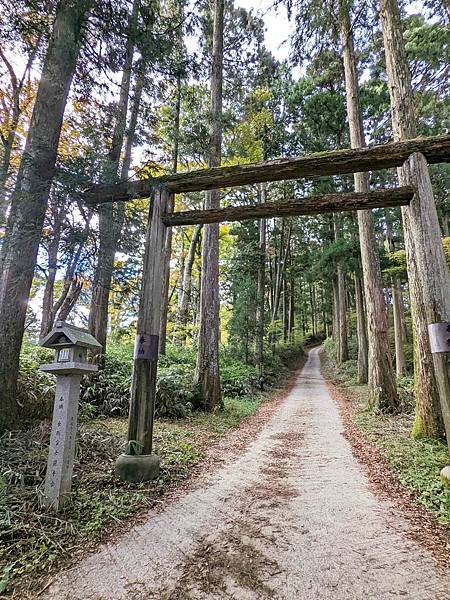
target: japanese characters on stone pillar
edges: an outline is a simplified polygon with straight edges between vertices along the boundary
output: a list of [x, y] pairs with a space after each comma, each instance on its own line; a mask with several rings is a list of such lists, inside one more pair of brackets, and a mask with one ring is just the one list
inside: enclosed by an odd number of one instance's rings
[[55, 349], [55, 362], [39, 367], [42, 371], [56, 375], [56, 385], [51, 436], [46, 475], [44, 495], [44, 502], [47, 507], [59, 510], [68, 499], [71, 489], [76, 436], [78, 408], [81, 378], [85, 374], [97, 371], [97, 366], [87, 362], [87, 351], [102, 348], [96, 339], [87, 331], [61, 321], [59, 321], [51, 332], [41, 341], [41, 345], [45, 347]]

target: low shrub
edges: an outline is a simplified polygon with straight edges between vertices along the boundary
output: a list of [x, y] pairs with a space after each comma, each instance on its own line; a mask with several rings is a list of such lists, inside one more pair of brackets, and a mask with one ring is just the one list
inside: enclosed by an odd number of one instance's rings
[[194, 394], [192, 382], [192, 368], [188, 365], [179, 365], [175, 364], [161, 369], [160, 368], [157, 380], [155, 412], [156, 416], [161, 418], [174, 419], [186, 418], [192, 412], [194, 401]]
[[413, 413], [415, 401], [414, 400], [414, 378], [410, 376], [397, 377], [397, 388], [401, 403], [401, 408], [402, 412]]
[[[128, 413], [132, 372], [133, 347], [131, 343], [109, 343], [103, 369], [82, 379], [80, 414], [87, 421], [95, 416], [114, 417], [126, 416]], [[197, 392], [193, 383], [196, 355], [195, 349], [169, 346], [166, 354], [160, 357], [158, 370], [155, 411], [157, 418], [180, 419], [186, 418], [199, 405]], [[26, 422], [42, 419], [48, 419], [51, 415], [54, 392], [54, 378], [39, 371], [40, 364], [51, 361], [53, 357], [53, 353], [38, 346], [27, 343], [22, 351], [18, 399]], [[235, 358], [232, 347], [221, 347], [220, 356], [222, 393], [225, 398], [242, 397], [250, 395], [260, 386], [257, 369], [254, 365], [249, 365]], [[291, 368], [295, 367], [304, 350], [297, 344], [285, 344], [276, 347], [275, 351], [268, 348], [265, 357], [265, 375], [264, 384], [270, 386], [284, 377]]]
[[258, 386], [258, 375], [256, 367], [239, 362], [235, 362], [236, 363], [222, 365], [220, 373], [221, 379], [222, 392], [224, 396], [233, 397], [241, 397], [249, 394]]
[[130, 356], [125, 360], [112, 352], [105, 355], [105, 361], [104, 368], [93, 374], [83, 378], [81, 389], [81, 401], [95, 407], [97, 414], [101, 414], [107, 416], [123, 416], [128, 413], [129, 398], [132, 374], [132, 361]]
[[54, 352], [29, 343], [25, 342], [21, 354], [19, 372], [17, 396], [17, 402], [19, 406], [19, 418], [22, 423], [26, 424], [32, 421], [51, 417], [54, 395], [54, 391], [55, 381], [53, 377], [39, 370], [39, 365], [53, 361]]

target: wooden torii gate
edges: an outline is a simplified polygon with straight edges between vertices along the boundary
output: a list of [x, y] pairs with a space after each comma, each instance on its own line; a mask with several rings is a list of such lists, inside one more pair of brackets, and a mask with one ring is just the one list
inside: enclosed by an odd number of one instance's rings
[[[414, 196], [414, 189], [408, 186], [391, 189], [379, 189], [366, 193], [344, 193], [313, 196], [280, 203], [267, 203], [249, 206], [238, 206], [216, 209], [169, 213], [167, 208], [173, 205], [173, 194], [215, 189], [274, 181], [371, 171], [400, 166], [414, 153], [422, 153], [429, 163], [450, 162], [450, 135], [415, 139], [364, 148], [321, 153], [302, 157], [226, 167], [218, 167], [138, 181], [120, 182], [114, 185], [100, 185], [92, 187], [84, 195], [86, 202], [91, 204], [151, 197], [145, 246], [142, 284], [139, 309], [129, 416], [127, 453], [118, 458], [115, 472], [123, 479], [129, 481], [143, 481], [156, 477], [159, 471], [159, 459], [152, 452], [153, 427], [161, 311], [164, 275], [164, 252], [167, 227], [199, 223], [213, 223], [281, 216], [308, 215], [330, 212], [364, 210], [380, 207], [395, 207], [409, 204]], [[446, 428], [450, 433], [450, 423], [446, 423]]]

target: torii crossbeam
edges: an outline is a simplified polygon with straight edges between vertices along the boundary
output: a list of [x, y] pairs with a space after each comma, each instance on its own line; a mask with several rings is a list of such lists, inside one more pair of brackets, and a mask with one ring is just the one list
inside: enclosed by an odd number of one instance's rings
[[134, 358], [134, 366], [129, 415], [127, 452], [116, 461], [116, 475], [127, 481], [136, 482], [155, 478], [159, 471], [159, 458], [152, 453], [152, 446], [161, 307], [165, 274], [164, 253], [167, 226], [197, 223], [215, 223], [226, 220], [240, 220], [279, 216], [308, 215], [349, 210], [364, 210], [380, 207], [408, 205], [414, 197], [414, 189], [408, 186], [388, 190], [384, 189], [365, 193], [330, 194], [297, 199], [287, 202], [167, 214], [175, 193], [198, 191], [274, 181], [369, 171], [400, 166], [414, 153], [422, 153], [429, 163], [450, 162], [450, 135], [446, 135], [398, 142], [358, 149], [322, 153], [304, 157], [229, 167], [221, 167], [113, 185], [91, 187], [84, 195], [85, 201], [91, 204], [114, 201], [126, 201], [134, 198], [151, 197], [145, 248], [143, 275]]

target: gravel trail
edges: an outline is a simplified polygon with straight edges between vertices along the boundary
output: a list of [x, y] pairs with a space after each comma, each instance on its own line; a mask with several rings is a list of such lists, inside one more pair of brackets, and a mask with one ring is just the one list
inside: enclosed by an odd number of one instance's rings
[[408, 598], [415, 599], [450, 599], [450, 576], [439, 573], [430, 555], [406, 536], [408, 524], [390, 503], [377, 499], [369, 489], [368, 483], [343, 436], [341, 419], [320, 372], [318, 349], [313, 349], [293, 388], [262, 430], [237, 459], [233, 456], [192, 490], [158, 514], [135, 526], [113, 543], [105, 545], [74, 568], [61, 574], [40, 598], [59, 600], [91, 600], [146, 599], [177, 600], [228, 599], [247, 600], [270, 598], [309, 600], [322, 599], [344, 600]]

